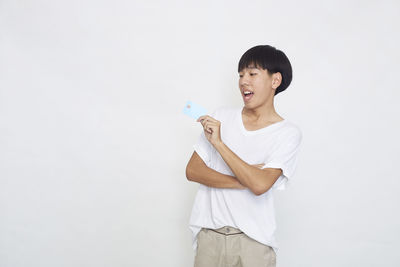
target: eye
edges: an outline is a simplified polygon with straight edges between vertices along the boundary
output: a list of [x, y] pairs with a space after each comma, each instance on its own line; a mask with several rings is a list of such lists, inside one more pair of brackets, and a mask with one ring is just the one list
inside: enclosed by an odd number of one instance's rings
[[250, 73], [251, 76], [258, 74], [256, 73]]
[[240, 74], [239, 77], [243, 77], [244, 76]]

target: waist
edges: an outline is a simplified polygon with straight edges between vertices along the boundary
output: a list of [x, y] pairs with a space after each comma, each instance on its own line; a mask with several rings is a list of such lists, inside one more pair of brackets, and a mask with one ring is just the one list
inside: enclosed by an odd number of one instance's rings
[[225, 226], [217, 229], [205, 228], [206, 229], [216, 232], [220, 234], [227, 235], [232, 235], [244, 233], [239, 229], [231, 226]]

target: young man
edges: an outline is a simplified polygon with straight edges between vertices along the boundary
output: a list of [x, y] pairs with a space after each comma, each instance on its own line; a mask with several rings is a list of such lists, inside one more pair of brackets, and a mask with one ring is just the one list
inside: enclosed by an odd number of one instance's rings
[[244, 107], [236, 108], [219, 107], [210, 115], [205, 115], [198, 118], [204, 129], [194, 147], [194, 152], [186, 167], [187, 180], [200, 183], [190, 218], [190, 228], [193, 234], [193, 248], [196, 253], [194, 267], [240, 266], [245, 267], [276, 266], [276, 255], [277, 245], [274, 235], [276, 229], [272, 189], [284, 189], [287, 181], [292, 178], [297, 164], [298, 153], [302, 137], [299, 127], [280, 116], [274, 109], [274, 96], [286, 89], [292, 81], [292, 70], [290, 62], [284, 53], [269, 45], [253, 47], [244, 53], [238, 64], [239, 80], [239, 87], [244, 103]]

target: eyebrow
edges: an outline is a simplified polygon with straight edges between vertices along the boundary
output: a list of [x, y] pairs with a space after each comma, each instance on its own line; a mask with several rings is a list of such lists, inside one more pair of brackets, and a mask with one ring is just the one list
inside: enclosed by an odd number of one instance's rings
[[239, 72], [241, 72], [245, 69], [247, 68], [248, 69], [258, 69], [258, 70], [260, 69], [254, 66], [252, 66], [248, 67], [242, 68], [244, 69]]

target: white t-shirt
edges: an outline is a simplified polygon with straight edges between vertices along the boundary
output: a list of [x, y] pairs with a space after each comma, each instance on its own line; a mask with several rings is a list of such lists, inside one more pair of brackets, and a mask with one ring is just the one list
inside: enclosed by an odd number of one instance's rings
[[[276, 252], [278, 248], [274, 235], [276, 227], [272, 190], [269, 190], [258, 196], [248, 189], [215, 188], [200, 184], [199, 188], [194, 201], [189, 224], [193, 239], [193, 250], [197, 250], [197, 235], [202, 227], [216, 229], [225, 226], [231, 226], [239, 229], [255, 240], [272, 247]], [[238, 156], [248, 164], [255, 164], [266, 163], [262, 168], [281, 168], [283, 173], [274, 184], [272, 189], [285, 189], [286, 182], [292, 178], [296, 168], [299, 149], [302, 138], [301, 130], [294, 124], [286, 119], [254, 131], [245, 130], [241, 113], [243, 108], [229, 107], [222, 107], [215, 110], [210, 116], [221, 122], [220, 132], [222, 141]], [[202, 130], [197, 143], [192, 146], [208, 167], [227, 175], [236, 176], [225, 162], [219, 153], [206, 138]]]

